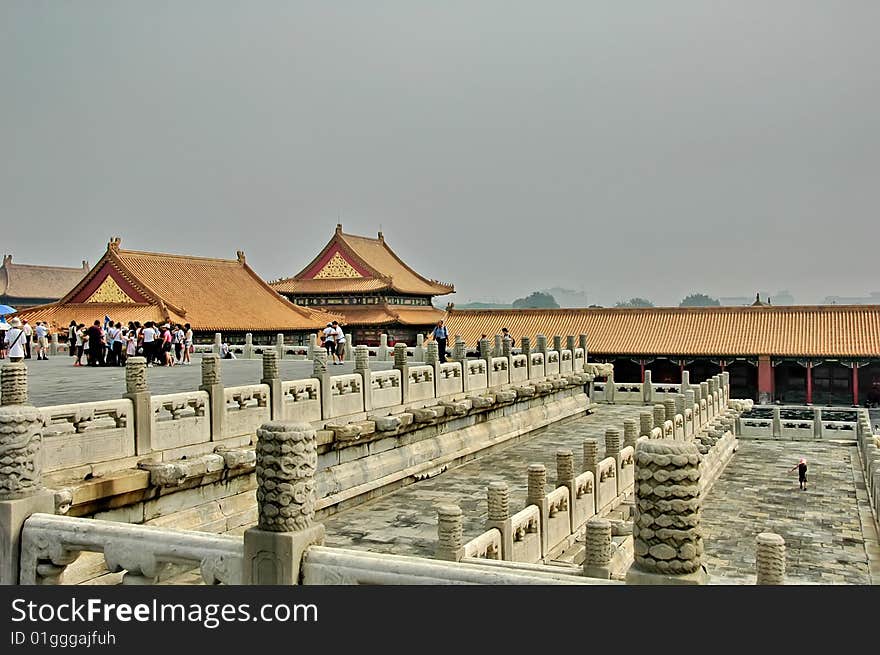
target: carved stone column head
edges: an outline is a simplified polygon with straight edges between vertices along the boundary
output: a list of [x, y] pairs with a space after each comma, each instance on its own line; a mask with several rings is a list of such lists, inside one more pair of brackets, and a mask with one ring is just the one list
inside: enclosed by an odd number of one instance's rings
[[279, 377], [278, 364], [278, 357], [276, 351], [267, 349], [262, 353], [263, 375], [263, 379], [276, 379]]
[[[135, 357], [129, 357], [126, 361], [126, 367], [125, 371], [126, 381], [126, 389], [127, 393], [140, 393], [148, 391], [146, 365], [146, 358], [137, 356]], [[202, 370], [203, 382], [205, 377], [205, 360], [211, 357], [210, 355], [205, 355], [202, 360]]]
[[663, 404], [655, 404], [653, 407], [653, 416], [654, 428], [658, 427], [662, 429], [664, 423], [666, 419], [666, 410]]
[[355, 347], [355, 370], [360, 371], [370, 371], [369, 351], [368, 347], [362, 344]]
[[587, 521], [585, 528], [585, 555], [584, 566], [606, 567], [611, 559], [612, 527], [610, 521], [604, 518], [594, 517]]
[[29, 405], [27, 368], [23, 362], [18, 362], [12, 363], [4, 363], [0, 372], [0, 405], [4, 406], [21, 405]]
[[701, 519], [699, 452], [693, 442], [664, 440], [643, 440], [638, 442], [635, 457], [635, 510], [633, 530], [634, 546], [634, 567], [641, 571], [675, 575], [693, 573], [700, 569], [703, 550]]
[[785, 541], [779, 534], [764, 532], [758, 534], [756, 538], [756, 553], [757, 585], [783, 585], [785, 581]]
[[542, 500], [545, 496], [546, 481], [547, 479], [545, 466], [542, 464], [530, 464], [528, 468], [528, 480], [527, 503], [531, 503]]
[[479, 351], [481, 359], [487, 359], [491, 357], [491, 347], [489, 339], [480, 339], [479, 344]]
[[428, 365], [433, 366], [439, 363], [439, 347], [436, 341], [433, 340], [428, 342], [426, 348], [425, 363]]
[[323, 349], [317, 349], [313, 354], [313, 377], [319, 378], [327, 373], [327, 350], [322, 348]]
[[245, 334], [245, 345], [248, 346], [252, 346], [253, 344], [253, 337], [252, 333], [249, 332]]
[[502, 340], [502, 344], [501, 355], [505, 357], [510, 357], [512, 353], [511, 343], [511, 339], [508, 337], [504, 337]]
[[520, 338], [520, 346], [521, 354], [528, 356], [531, 351], [530, 343], [530, 339], [527, 335]]
[[465, 361], [467, 353], [467, 348], [466, 344], [460, 335], [456, 335], [453, 354], [456, 361]]
[[675, 414], [679, 414], [683, 416], [685, 412], [686, 402], [684, 394], [675, 394], [674, 401]]
[[[623, 443], [624, 447], [635, 446], [638, 436], [639, 427], [635, 419], [624, 419], [624, 441]], [[647, 433], [650, 434], [650, 429]]]
[[307, 423], [268, 422], [262, 425], [257, 431], [256, 459], [257, 497], [260, 528], [267, 531], [288, 532], [303, 530], [311, 526], [315, 511], [315, 493], [314, 478], [317, 468], [317, 442], [315, 430]]
[[407, 354], [407, 347], [405, 343], [397, 342], [394, 347], [394, 368], [401, 368], [407, 365], [408, 361]]
[[621, 444], [621, 436], [619, 428], [610, 427], [605, 430], [605, 457], [616, 457], [619, 455]]
[[599, 463], [598, 454], [598, 440], [591, 438], [583, 440], [583, 468], [584, 472], [594, 472]]
[[581, 333], [578, 338], [578, 347], [582, 348], [586, 354], [587, 350], [587, 334]]
[[685, 408], [693, 409], [695, 402], [695, 394], [692, 389], [688, 389], [684, 394], [685, 402]]
[[640, 412], [639, 418], [640, 416], [639, 436], [650, 436], [652, 428], [654, 427], [653, 422], [653, 415], [651, 411], [644, 410]]
[[542, 334], [536, 334], [536, 351], [546, 354], [547, 349], [547, 337]]
[[676, 407], [675, 400], [671, 398], [667, 398], [663, 402], [665, 419], [670, 421], [674, 420], [674, 418], [676, 411]]
[[19, 498], [31, 495], [42, 488], [41, 481], [41, 469], [42, 463], [41, 450], [43, 425], [40, 411], [28, 404], [27, 379], [27, 368], [22, 362], [4, 364], [0, 370], [0, 392], [2, 396], [0, 407], [0, 500]]
[[487, 488], [488, 516], [488, 520], [493, 521], [503, 521], [510, 518], [509, 499], [509, 489], [507, 484], [503, 482], [491, 482]]
[[438, 520], [438, 540], [440, 549], [446, 552], [453, 553], [460, 550], [463, 544], [463, 522], [461, 509], [455, 505], [442, 505], [437, 508]]
[[562, 348], [562, 337], [559, 335], [553, 335], [553, 348], [556, 352], [560, 352]]
[[569, 449], [560, 449], [556, 451], [557, 486], [561, 486], [563, 483], [574, 480], [575, 476], [574, 467], [574, 459], [573, 452]]
[[566, 343], [565, 348], [571, 351], [573, 356], [574, 351], [576, 347], [576, 341], [574, 335], [567, 335], [566, 338]]

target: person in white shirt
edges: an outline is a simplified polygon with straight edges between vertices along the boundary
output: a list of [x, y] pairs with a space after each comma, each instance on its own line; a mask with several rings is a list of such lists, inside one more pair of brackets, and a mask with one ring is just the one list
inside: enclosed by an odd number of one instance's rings
[[27, 336], [22, 327], [22, 322], [17, 316], [10, 320], [10, 328], [6, 334], [6, 342], [9, 358], [11, 362], [19, 362], [26, 358], [26, 342]]
[[31, 350], [33, 334], [33, 329], [26, 319], [22, 323], [22, 329], [25, 335], [24, 339], [25, 341], [25, 352], [24, 359], [31, 359]]
[[184, 351], [183, 362], [186, 366], [191, 364], [191, 356], [193, 349], [193, 341], [194, 335], [190, 324], [188, 322], [184, 327]]
[[337, 321], [333, 321], [332, 324], [335, 333], [336, 351], [336, 356], [338, 360], [338, 365], [343, 365], [345, 356], [345, 350], [346, 338], [342, 328]]
[[155, 350], [157, 331], [153, 326], [153, 322], [147, 322], [141, 333], [142, 334], [144, 355], [147, 361], [147, 366], [152, 367], [156, 354]]
[[35, 337], [36, 339], [38, 360], [48, 360], [48, 326], [42, 322], [37, 322], [35, 329]]
[[323, 330], [324, 344], [323, 344], [327, 351], [328, 358], [334, 365], [336, 362], [336, 331], [332, 323], [328, 323], [326, 328]]

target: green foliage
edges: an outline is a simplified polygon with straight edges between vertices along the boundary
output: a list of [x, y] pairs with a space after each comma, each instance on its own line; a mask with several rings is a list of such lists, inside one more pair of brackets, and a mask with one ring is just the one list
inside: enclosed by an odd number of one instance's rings
[[720, 306], [720, 301], [702, 293], [694, 293], [685, 297], [680, 303], [679, 307], [695, 307]]
[[644, 298], [634, 297], [630, 299], [625, 301], [620, 301], [614, 306], [621, 308], [646, 307], [654, 307], [654, 304], [650, 301]]
[[559, 305], [553, 296], [547, 293], [536, 291], [524, 298], [520, 298], [513, 301], [513, 308], [559, 308]]

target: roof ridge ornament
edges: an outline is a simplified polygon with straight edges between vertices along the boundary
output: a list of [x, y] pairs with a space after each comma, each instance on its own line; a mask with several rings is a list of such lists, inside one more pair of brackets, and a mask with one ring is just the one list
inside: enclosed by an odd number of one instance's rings
[[113, 236], [108, 243], [108, 250], [115, 252], [118, 252], [121, 241], [121, 238], [117, 236]]
[[242, 250], [238, 250], [237, 252], [236, 250], [237, 261], [242, 264], [246, 264], [246, 259], [245, 252]]

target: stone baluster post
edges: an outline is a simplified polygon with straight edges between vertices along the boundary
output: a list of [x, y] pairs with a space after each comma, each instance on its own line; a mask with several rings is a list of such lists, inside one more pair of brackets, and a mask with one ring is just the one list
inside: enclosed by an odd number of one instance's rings
[[314, 354], [313, 359], [313, 370], [312, 377], [318, 379], [320, 388], [321, 408], [321, 413], [322, 419], [326, 419], [331, 418], [332, 410], [332, 391], [330, 379], [330, 374], [328, 370], [328, 357], [326, 349], [317, 349]]
[[694, 430], [695, 434], [701, 429], [705, 421], [705, 419], [701, 407], [702, 390], [700, 385], [692, 385], [691, 390], [694, 394], [695, 413], [694, 422]]
[[19, 583], [20, 569], [21, 532], [25, 521], [34, 513], [55, 513], [54, 493], [44, 490], [41, 479], [43, 423], [40, 411], [28, 403], [27, 368], [23, 362], [4, 363], [0, 371], [0, 585], [15, 585]]
[[772, 436], [776, 438], [781, 438], [782, 434], [781, 414], [779, 405], [772, 408], [773, 413], [772, 418]]
[[[639, 425], [635, 419], [624, 419], [624, 436], [623, 447], [635, 447], [639, 434]], [[650, 435], [650, 429], [648, 433]]]
[[599, 473], [598, 439], [589, 438], [583, 441], [583, 472], [592, 472], [594, 480], [594, 488], [598, 492], [598, 486], [600, 478]]
[[779, 534], [763, 532], [756, 536], [756, 568], [757, 574], [756, 585], [785, 585], [785, 541]]
[[605, 399], [607, 403], [614, 404], [615, 400], [616, 390], [614, 374], [613, 368], [612, 371], [606, 378], [605, 393]]
[[49, 355], [54, 356], [59, 353], [59, 337], [57, 332], [53, 332], [50, 336]]
[[674, 421], [674, 418], [676, 411], [675, 401], [674, 398], [666, 398], [663, 403], [664, 408], [665, 420]]
[[442, 505], [437, 508], [438, 520], [438, 540], [435, 555], [436, 559], [460, 562], [464, 555], [463, 540], [463, 521], [460, 506], [451, 505]]
[[528, 379], [531, 380], [532, 378], [531, 349], [531, 344], [530, 337], [526, 336], [520, 337], [520, 354], [525, 355], [526, 357], [526, 363]]
[[345, 335], [344, 352], [344, 357], [345, 361], [351, 361], [354, 351], [355, 343], [354, 345], [352, 334], [347, 332]]
[[512, 355], [512, 351], [511, 340], [509, 337], [503, 337], [501, 345], [501, 356], [508, 358], [509, 362]]
[[380, 334], [380, 344], [377, 351], [377, 361], [388, 361], [389, 357], [388, 336], [387, 334]]
[[434, 396], [435, 398], [439, 396], [438, 387], [441, 377], [439, 353], [439, 344], [434, 340], [428, 342], [425, 351], [425, 363], [429, 366], [431, 366], [433, 371], [434, 391]]
[[394, 369], [400, 370], [401, 382], [401, 394], [403, 404], [407, 403], [409, 399], [409, 371], [407, 351], [407, 347], [405, 343], [397, 342], [394, 347]]
[[254, 355], [253, 348], [253, 334], [249, 332], [245, 334], [245, 342], [243, 348], [242, 359], [253, 359]]
[[640, 412], [639, 419], [639, 436], [649, 437], [654, 426], [653, 423], [653, 416], [652, 412], [646, 410]]
[[309, 339], [307, 351], [307, 357], [309, 361], [312, 361], [314, 357], [314, 354], [318, 348], [318, 338], [316, 333], [312, 333], [309, 335]]
[[700, 382], [701, 398], [706, 400], [706, 415], [702, 417], [705, 424], [712, 419], [714, 415], [712, 407], [712, 400], [708, 381]]
[[216, 332], [214, 336], [213, 353], [219, 356], [221, 354], [222, 338], [222, 333]]
[[455, 342], [453, 350], [453, 359], [461, 365], [462, 389], [465, 393], [468, 391], [467, 366], [467, 347], [461, 335], [455, 335]]
[[682, 370], [681, 375], [682, 379], [681, 380], [681, 392], [684, 393], [690, 388], [690, 374], [688, 370]]
[[692, 438], [696, 432], [699, 419], [699, 412], [698, 408], [695, 408], [695, 395], [693, 389], [689, 389], [684, 392], [685, 402], [684, 400], [685, 409], [690, 409], [692, 413], [691, 427], [689, 435], [687, 431], [687, 423], [685, 423], [686, 429], [686, 438]]
[[302, 556], [310, 546], [324, 544], [324, 528], [323, 524], [313, 524], [315, 512], [315, 475], [317, 468], [317, 442], [315, 430], [307, 423], [268, 422], [257, 429], [256, 462], [258, 524], [244, 532], [243, 584], [260, 585], [299, 585]]
[[276, 421], [284, 419], [284, 407], [281, 383], [278, 367], [278, 356], [276, 351], [267, 349], [262, 356], [262, 364], [263, 370], [261, 383], [268, 385], [270, 393], [270, 405], [271, 403], [270, 415], [271, 419]]
[[576, 339], [574, 335], [566, 335], [565, 349], [570, 351], [572, 354], [572, 367], [574, 360], [574, 352], [576, 348]]
[[584, 363], [586, 364], [588, 357], [588, 351], [587, 347], [588, 343], [587, 335], [582, 333], [581, 332], [578, 339], [579, 347], [583, 349], [584, 353]]
[[655, 404], [653, 407], [653, 427], [663, 429], [663, 425], [666, 419], [666, 413], [664, 405], [660, 404]]
[[651, 371], [646, 369], [644, 372], [644, 380], [642, 385], [643, 395], [643, 403], [646, 405], [650, 405], [654, 404], [655, 398], [654, 390], [652, 380], [652, 375]]
[[414, 354], [413, 361], [421, 363], [425, 361], [425, 352], [424, 335], [421, 333], [417, 333], [416, 338], [416, 345], [414, 349]]
[[[135, 451], [137, 455], [146, 455], [152, 453], [152, 420], [151, 395], [147, 383], [146, 358], [137, 356], [127, 358], [125, 371], [126, 381], [126, 392], [123, 397], [132, 401], [135, 441]], [[214, 402], [209, 391], [209, 403], [213, 409]], [[203, 373], [205, 359], [212, 356], [206, 354], [203, 358]], [[220, 405], [225, 409], [225, 403]], [[212, 421], [212, 436], [213, 434], [213, 419]]]
[[609, 520], [598, 517], [594, 517], [587, 521], [585, 528], [585, 558], [583, 564], [584, 576], [593, 578], [610, 579], [610, 566], [612, 551], [612, 526]]
[[502, 354], [502, 335], [496, 334], [494, 337], [494, 344], [492, 349], [491, 356], [496, 357], [500, 357]]
[[547, 526], [549, 518], [549, 506], [546, 495], [546, 482], [547, 478], [545, 465], [537, 463], [528, 465], [528, 483], [526, 505], [535, 505], [539, 508], [540, 517], [541, 539], [541, 550], [542, 558], [546, 556], [548, 551]]
[[[568, 449], [558, 449], [556, 452], [556, 488], [563, 486], [568, 487], [570, 503], [572, 503], [576, 497], [577, 493], [575, 482], [575, 477], [574, 456], [572, 450]], [[576, 519], [570, 504], [569, 518], [570, 516], [570, 529], [572, 534], [577, 531]]]
[[722, 376], [724, 388], [724, 398], [725, 406], [729, 405], [730, 397], [730, 375], [728, 371], [726, 371], [721, 374]]
[[708, 576], [702, 564], [703, 545], [701, 519], [700, 455], [695, 443], [663, 440], [640, 440], [635, 455], [635, 498], [633, 528], [634, 560], [626, 576], [627, 584], [706, 584]]
[[547, 343], [547, 337], [542, 334], [536, 334], [536, 345], [535, 352], [541, 352], [544, 356], [545, 366], [546, 364], [546, 357], [548, 348]]
[[561, 362], [562, 339], [561, 335], [553, 335], [553, 350], [560, 354], [560, 360]]
[[479, 339], [479, 352], [480, 358], [487, 362], [486, 363], [489, 371], [491, 371], [491, 355], [492, 357], [490, 341], [487, 339]]
[[277, 354], [277, 358], [280, 362], [284, 357], [284, 337], [283, 333], [278, 333], [276, 336], [275, 350]]
[[354, 348], [354, 355], [355, 359], [354, 366], [354, 373], [361, 375], [365, 411], [369, 411], [373, 409], [372, 402], [372, 382], [369, 355], [369, 348], [365, 345], [359, 345]]
[[605, 457], [612, 457], [615, 461], [615, 478], [617, 490], [617, 495], [621, 495], [624, 491], [621, 486], [621, 458], [620, 454], [621, 442], [621, 435], [619, 428], [610, 427], [605, 429]]
[[813, 437], [816, 439], [821, 439], [823, 435], [823, 427], [822, 408], [813, 406]]
[[509, 488], [505, 482], [491, 482], [487, 488], [488, 517], [485, 526], [487, 530], [494, 528], [498, 529], [502, 535], [501, 560], [512, 560], [513, 544], [513, 535], [509, 502]]

